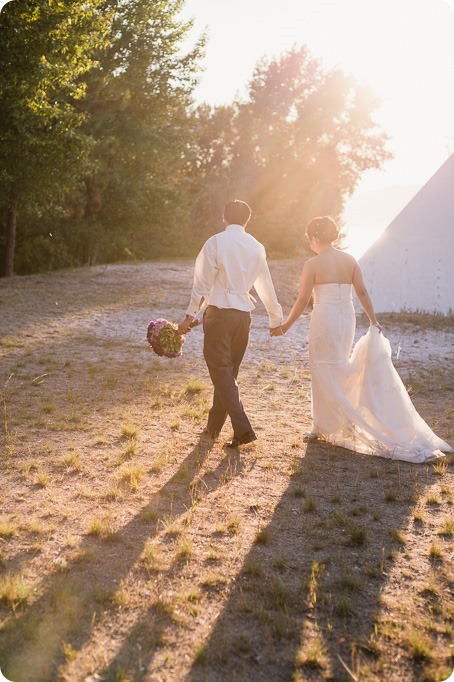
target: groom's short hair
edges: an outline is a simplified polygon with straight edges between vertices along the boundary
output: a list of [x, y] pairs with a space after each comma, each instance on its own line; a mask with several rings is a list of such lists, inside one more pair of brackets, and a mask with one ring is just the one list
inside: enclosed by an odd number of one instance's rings
[[251, 209], [247, 203], [241, 200], [236, 199], [236, 200], [227, 202], [225, 205], [223, 214], [225, 221], [229, 224], [233, 224], [246, 225], [250, 218], [252, 213]]

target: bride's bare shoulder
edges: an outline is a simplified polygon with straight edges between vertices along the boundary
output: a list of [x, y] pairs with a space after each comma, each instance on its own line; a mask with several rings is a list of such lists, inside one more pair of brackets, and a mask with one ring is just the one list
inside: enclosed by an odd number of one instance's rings
[[316, 265], [318, 257], [318, 255], [306, 259], [303, 265], [303, 270], [309, 270], [313, 269]]
[[356, 259], [350, 254], [344, 251], [337, 249], [336, 250], [336, 251], [339, 255], [345, 262], [349, 262], [353, 264], [356, 264]]

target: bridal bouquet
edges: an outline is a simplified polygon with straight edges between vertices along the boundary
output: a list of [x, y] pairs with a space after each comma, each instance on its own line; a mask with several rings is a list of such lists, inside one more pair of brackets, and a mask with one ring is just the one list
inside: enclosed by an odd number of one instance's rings
[[[175, 358], [182, 355], [182, 348], [185, 342], [185, 336], [178, 333], [178, 326], [174, 323], [168, 321], [162, 318], [160, 318], [155, 321], [150, 321], [147, 330], [147, 338], [148, 342], [155, 353], [160, 356], [170, 358]], [[189, 327], [194, 327], [202, 322], [196, 317]]]
[[160, 318], [157, 321], [150, 321], [147, 330], [147, 339], [154, 352], [158, 355], [170, 358], [179, 357], [182, 353], [182, 348], [185, 342], [185, 337], [179, 334], [177, 325], [164, 319]]

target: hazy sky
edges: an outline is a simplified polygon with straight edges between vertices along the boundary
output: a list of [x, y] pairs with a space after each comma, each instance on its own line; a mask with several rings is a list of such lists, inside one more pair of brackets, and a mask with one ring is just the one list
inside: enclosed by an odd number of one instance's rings
[[355, 195], [393, 185], [422, 186], [454, 150], [454, 0], [243, 0], [237, 4], [229, 0], [186, 0], [183, 16], [195, 18], [194, 34], [207, 30], [209, 40], [204, 64], [205, 70], [196, 93], [197, 100], [215, 104], [230, 103], [236, 94], [244, 95], [256, 62], [263, 56], [276, 56], [295, 45], [307, 45], [313, 56], [319, 58], [326, 67], [338, 66], [361, 81], [368, 83], [383, 101], [374, 119], [393, 137], [388, 146], [396, 158], [385, 165], [384, 170], [367, 172]]

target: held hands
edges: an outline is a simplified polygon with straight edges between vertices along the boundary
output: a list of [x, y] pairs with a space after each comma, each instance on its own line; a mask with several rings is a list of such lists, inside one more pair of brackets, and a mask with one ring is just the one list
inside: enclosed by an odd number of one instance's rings
[[283, 325], [279, 325], [281, 326], [274, 328], [270, 328], [270, 335], [271, 337], [280, 336], [284, 336], [286, 332], [283, 327]]

